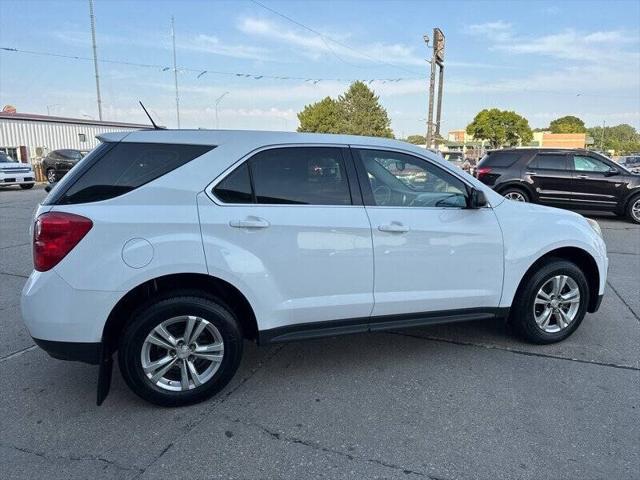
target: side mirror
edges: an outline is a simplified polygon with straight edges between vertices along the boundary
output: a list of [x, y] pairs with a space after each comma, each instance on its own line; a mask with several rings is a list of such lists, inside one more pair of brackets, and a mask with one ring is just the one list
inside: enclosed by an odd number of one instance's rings
[[57, 182], [53, 182], [55, 183], [49, 184], [44, 188], [45, 192], [49, 193], [55, 186]]
[[471, 192], [469, 199], [469, 209], [477, 209], [482, 208], [488, 206], [488, 202], [485, 195], [483, 191], [473, 188]]
[[619, 173], [618, 169], [612, 167], [607, 171], [605, 172], [605, 176], [608, 177], [618, 175]]

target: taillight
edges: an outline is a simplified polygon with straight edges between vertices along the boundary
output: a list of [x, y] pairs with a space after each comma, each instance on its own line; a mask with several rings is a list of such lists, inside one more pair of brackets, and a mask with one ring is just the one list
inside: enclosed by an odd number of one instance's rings
[[62, 212], [49, 212], [41, 215], [36, 219], [33, 236], [34, 269], [41, 272], [49, 270], [55, 266], [74, 248], [93, 226], [92, 220], [79, 215]]
[[483, 175], [489, 174], [491, 172], [491, 168], [489, 167], [478, 167], [476, 171], [476, 175], [478, 178]]

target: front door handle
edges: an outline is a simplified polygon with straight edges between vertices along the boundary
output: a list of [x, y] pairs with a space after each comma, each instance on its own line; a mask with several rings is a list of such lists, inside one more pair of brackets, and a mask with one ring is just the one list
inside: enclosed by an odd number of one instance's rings
[[409, 227], [397, 222], [392, 222], [391, 224], [383, 225], [378, 226], [378, 230], [383, 232], [398, 233], [406, 233], [410, 231]]
[[249, 217], [243, 220], [233, 220], [229, 222], [229, 226], [236, 228], [241, 228], [258, 229], [270, 227], [270, 223], [266, 220], [262, 218], [256, 217]]
[[587, 179], [590, 177], [587, 175], [578, 175], [577, 178], [580, 179]]

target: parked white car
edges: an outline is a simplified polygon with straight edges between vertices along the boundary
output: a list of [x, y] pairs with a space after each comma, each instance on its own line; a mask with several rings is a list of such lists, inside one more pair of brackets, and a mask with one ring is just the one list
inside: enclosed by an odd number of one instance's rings
[[265, 132], [155, 130], [104, 134], [99, 145], [56, 185], [36, 212], [34, 231], [34, 269], [24, 288], [21, 301], [24, 320], [36, 343], [56, 358], [100, 364], [98, 403], [108, 392], [112, 355], [117, 351], [121, 373], [132, 390], [148, 401], [170, 407], [199, 402], [221, 390], [237, 370], [245, 338], [264, 344], [325, 336], [503, 317], [527, 340], [537, 343], [552, 343], [566, 338], [579, 326], [586, 312], [597, 311], [605, 288], [608, 260], [598, 223], [568, 211], [508, 201], [472, 177], [424, 149], [388, 139], [347, 136]]
[[0, 151], [0, 186], [11, 186], [18, 185], [23, 189], [29, 189], [33, 187], [35, 183], [35, 175], [30, 164], [21, 163], [11, 157], [5, 153]]

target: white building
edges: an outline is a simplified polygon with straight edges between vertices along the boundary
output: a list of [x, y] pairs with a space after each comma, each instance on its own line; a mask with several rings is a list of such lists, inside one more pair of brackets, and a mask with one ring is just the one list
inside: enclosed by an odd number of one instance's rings
[[64, 149], [90, 150], [98, 144], [96, 136], [102, 133], [120, 131], [129, 131], [150, 128], [148, 125], [58, 117], [32, 114], [0, 112], [0, 149], [14, 158], [22, 162], [30, 162], [37, 158], [43, 157], [53, 150]]

